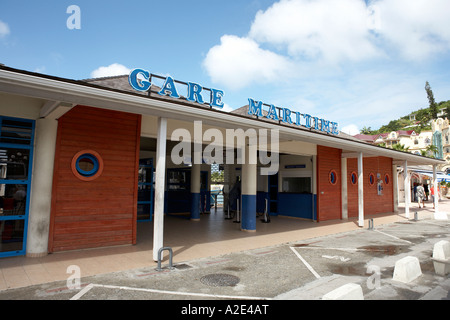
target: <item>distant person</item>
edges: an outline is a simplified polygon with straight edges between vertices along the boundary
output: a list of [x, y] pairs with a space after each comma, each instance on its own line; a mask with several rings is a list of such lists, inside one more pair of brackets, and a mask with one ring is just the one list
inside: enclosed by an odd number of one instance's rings
[[419, 208], [421, 207], [421, 202], [422, 204], [422, 208], [424, 208], [424, 203], [425, 191], [422, 184], [417, 185], [416, 194], [418, 202]]
[[433, 205], [433, 209], [435, 209], [435, 192], [434, 185], [432, 184], [430, 189], [431, 201]]
[[234, 185], [230, 191], [229, 196], [229, 205], [232, 210], [233, 210], [236, 205], [236, 202], [239, 198], [240, 200], [241, 190], [241, 183], [239, 177], [237, 177]]

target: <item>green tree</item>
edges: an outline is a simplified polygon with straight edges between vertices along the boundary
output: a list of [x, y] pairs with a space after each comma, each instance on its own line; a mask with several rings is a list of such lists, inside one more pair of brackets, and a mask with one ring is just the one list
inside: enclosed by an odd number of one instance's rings
[[416, 113], [416, 120], [418, 120], [420, 124], [421, 129], [424, 129], [428, 127], [429, 126], [429, 122], [432, 118], [432, 116], [428, 108], [426, 109], [419, 109]]
[[224, 181], [224, 172], [222, 171], [211, 172], [211, 179], [212, 183], [223, 183]]
[[435, 158], [435, 154], [439, 151], [437, 147], [437, 146], [430, 144], [432, 145], [428, 145], [426, 149], [426, 153], [430, 156], [428, 157]]
[[430, 116], [431, 114], [432, 119], [437, 119], [438, 109], [436, 102], [435, 103], [433, 92], [430, 86], [428, 81], [427, 80], [425, 87], [425, 88], [429, 102]]
[[409, 151], [409, 147], [405, 147], [405, 145], [403, 144], [397, 143], [393, 145], [392, 148], [392, 149], [401, 151], [405, 151], [405, 152]]
[[364, 126], [360, 131], [361, 134], [369, 135], [373, 134], [373, 129], [372, 131], [371, 127], [368, 127]]
[[450, 100], [446, 101], [442, 101], [438, 104], [438, 108], [443, 110], [444, 112], [444, 117], [447, 117], [445, 118], [450, 119]]

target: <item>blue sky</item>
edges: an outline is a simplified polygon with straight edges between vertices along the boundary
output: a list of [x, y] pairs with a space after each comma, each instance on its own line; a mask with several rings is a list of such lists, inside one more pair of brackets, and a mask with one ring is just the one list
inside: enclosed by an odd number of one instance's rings
[[[125, 73], [134, 68], [143, 68], [155, 74], [169, 75], [179, 80], [196, 82], [205, 86], [225, 90], [224, 101], [228, 110], [244, 106], [249, 98], [336, 121], [341, 129], [353, 133], [365, 126], [375, 129], [414, 110], [429, 106], [424, 86], [429, 81], [437, 102], [450, 100], [450, 0], [269, 0], [115, 1], [58, 0], [36, 1], [2, 0], [0, 4], [0, 63], [13, 67], [73, 79], [81, 79]], [[66, 12], [70, 4], [80, 7], [80, 29], [69, 29], [66, 22], [72, 14]]]

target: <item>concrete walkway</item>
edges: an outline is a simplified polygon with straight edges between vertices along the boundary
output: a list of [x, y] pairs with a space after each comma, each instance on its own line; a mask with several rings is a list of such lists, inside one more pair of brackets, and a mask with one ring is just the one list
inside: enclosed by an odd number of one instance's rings
[[[174, 262], [178, 263], [250, 250], [262, 249], [268, 247], [351, 231], [360, 230], [368, 227], [369, 219], [373, 219], [375, 226], [408, 220], [404, 215], [404, 206], [400, 205], [398, 213], [394, 214], [375, 215], [366, 217], [364, 228], [358, 227], [356, 219], [328, 221], [318, 223], [314, 222], [282, 217], [272, 217], [270, 223], [263, 223], [257, 220], [257, 231], [253, 233], [239, 231], [239, 224], [229, 220], [225, 220], [223, 213], [219, 210], [207, 215], [201, 215], [201, 222], [193, 222], [177, 217], [166, 216], [164, 233], [165, 241], [164, 245], [172, 247], [174, 254]], [[58, 281], [66, 281], [70, 274], [68, 267], [74, 264], [80, 268], [82, 277], [86, 277], [143, 268], [155, 269], [156, 265], [152, 258], [152, 223], [138, 223], [138, 239], [136, 245], [74, 251], [50, 254], [41, 258], [14, 257], [0, 259], [0, 290], [18, 288]], [[420, 218], [433, 218], [433, 211], [431, 203], [425, 209], [418, 209], [415, 203], [410, 209], [411, 214], [410, 218], [414, 218], [414, 212], [418, 212]], [[440, 202], [441, 211], [450, 212], [450, 200], [445, 199]]]

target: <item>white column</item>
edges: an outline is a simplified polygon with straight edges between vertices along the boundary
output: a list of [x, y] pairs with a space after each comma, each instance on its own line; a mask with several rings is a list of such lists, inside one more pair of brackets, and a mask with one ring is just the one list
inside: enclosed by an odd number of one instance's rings
[[398, 182], [397, 165], [395, 164], [392, 165], [392, 170], [393, 196], [393, 206], [394, 212], [398, 212], [399, 194], [398, 186]]
[[158, 118], [157, 140], [156, 161], [155, 176], [154, 221], [153, 253], [153, 260], [158, 262], [158, 250], [163, 247], [164, 212], [165, 177], [166, 165], [166, 150], [167, 128], [167, 118]]
[[404, 176], [405, 202], [405, 214], [406, 218], [409, 218], [410, 215], [409, 210], [411, 196], [410, 181], [410, 180], [407, 168], [407, 162], [405, 159], [404, 164]]
[[364, 227], [364, 190], [363, 183], [364, 185], [363, 174], [363, 155], [361, 151], [358, 155], [358, 226], [360, 227]]
[[342, 158], [341, 161], [341, 187], [342, 193], [341, 191], [342, 199], [342, 219], [348, 219], [348, 195], [347, 174], [347, 158]]
[[43, 119], [36, 120], [34, 156], [33, 173], [31, 185], [30, 205], [27, 236], [26, 255], [30, 257], [40, 257], [48, 254], [48, 245], [50, 221], [52, 192], [53, 172], [57, 131], [58, 121], [54, 119]]
[[439, 211], [438, 207], [439, 201], [438, 201], [439, 199], [437, 175], [437, 166], [435, 165], [433, 165], [433, 179], [434, 197], [434, 203], [435, 213], [438, 213]]

